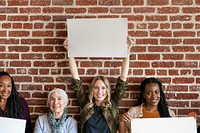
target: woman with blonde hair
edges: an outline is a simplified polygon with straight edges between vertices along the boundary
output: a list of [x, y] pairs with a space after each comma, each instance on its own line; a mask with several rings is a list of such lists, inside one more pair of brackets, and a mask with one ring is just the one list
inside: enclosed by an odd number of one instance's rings
[[[73, 80], [72, 83], [72, 87], [74, 90], [76, 94], [76, 96], [82, 109], [81, 113], [80, 124], [80, 133], [116, 133], [118, 128], [118, 108], [119, 102], [123, 97], [124, 92], [127, 88], [127, 78], [129, 66], [129, 55], [130, 54], [125, 58], [123, 60], [121, 73], [119, 78], [118, 78], [114, 93], [111, 94], [111, 90], [108, 79], [106, 77], [102, 76], [98, 76], [94, 78], [90, 86], [89, 90], [89, 94], [83, 89], [82, 85], [82, 81], [79, 76], [78, 71], [75, 60], [73, 57], [69, 57], [69, 65]], [[129, 53], [132, 45], [133, 41], [132, 41], [129, 36], [127, 41], [128, 49], [128, 53]], [[64, 43], [66, 50], [68, 49], [68, 40], [66, 39]]]

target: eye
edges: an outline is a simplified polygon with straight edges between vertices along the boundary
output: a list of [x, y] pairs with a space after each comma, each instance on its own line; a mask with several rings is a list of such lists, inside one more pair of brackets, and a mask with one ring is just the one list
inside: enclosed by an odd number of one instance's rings
[[4, 87], [4, 85], [2, 84], [0, 84], [0, 87]]
[[97, 86], [92, 87], [95, 89], [99, 89], [99, 87]]
[[156, 92], [155, 90], [155, 94], [160, 94], [160, 91], [158, 89]]

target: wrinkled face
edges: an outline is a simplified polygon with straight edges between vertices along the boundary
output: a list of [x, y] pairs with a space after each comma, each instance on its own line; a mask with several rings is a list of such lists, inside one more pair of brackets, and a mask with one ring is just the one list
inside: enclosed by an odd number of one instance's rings
[[7, 100], [7, 98], [11, 95], [12, 87], [12, 82], [10, 77], [6, 75], [5, 76], [1, 76], [0, 79], [0, 98], [3, 99]]
[[100, 103], [106, 98], [107, 94], [107, 88], [103, 81], [101, 80], [97, 80], [94, 85], [92, 89], [93, 91], [93, 93], [95, 100], [96, 103]]
[[159, 85], [156, 83], [150, 83], [146, 85], [144, 92], [144, 97], [146, 100], [147, 107], [148, 105], [151, 106], [157, 106], [160, 100], [160, 94]]
[[66, 108], [66, 103], [63, 97], [60, 93], [54, 92], [53, 92], [50, 97], [50, 103], [49, 101], [50, 110], [54, 113], [63, 113], [64, 111], [65, 106]]

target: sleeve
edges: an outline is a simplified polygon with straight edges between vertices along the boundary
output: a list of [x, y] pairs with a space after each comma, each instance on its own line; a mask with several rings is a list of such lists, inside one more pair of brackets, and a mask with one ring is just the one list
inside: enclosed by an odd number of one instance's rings
[[169, 109], [169, 113], [171, 117], [175, 117], [175, 112], [173, 110]]
[[42, 124], [40, 123], [42, 123], [40, 119], [40, 116], [39, 116], [36, 121], [34, 131], [33, 133], [43, 133], [42, 130]]
[[117, 79], [117, 82], [115, 90], [116, 91], [112, 94], [111, 98], [113, 103], [114, 102], [115, 102], [117, 106], [119, 103], [119, 102], [123, 97], [124, 93], [127, 88], [128, 82], [126, 81], [121, 80], [120, 77]]
[[87, 100], [87, 94], [83, 88], [82, 85], [82, 81], [77, 79], [72, 79], [72, 87], [75, 92], [76, 96], [81, 107], [82, 108], [84, 108], [84, 106]]
[[77, 121], [71, 117], [68, 118], [70, 118], [70, 122], [68, 128], [67, 126], [68, 132], [69, 133], [78, 133], [78, 130]]
[[19, 98], [22, 105], [23, 111], [24, 111], [23, 118], [24, 119], [26, 120], [26, 124], [25, 133], [32, 133], [33, 131], [32, 130], [31, 119], [29, 110], [28, 105], [25, 99], [21, 97]]

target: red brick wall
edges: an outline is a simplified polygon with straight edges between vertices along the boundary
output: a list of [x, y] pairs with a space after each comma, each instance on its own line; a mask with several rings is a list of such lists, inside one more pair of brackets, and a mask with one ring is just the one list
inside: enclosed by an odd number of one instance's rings
[[[134, 106], [139, 92], [138, 88], [141, 81], [146, 77], [155, 77], [160, 79], [163, 83], [169, 106], [175, 111], [178, 116], [185, 116], [188, 112], [193, 111], [200, 113], [200, 103], [199, 99], [200, 85], [200, 4], [200, 0], [0, 0], [0, 70], [8, 71], [14, 78], [21, 96], [25, 97], [29, 105], [33, 122], [34, 123], [38, 115], [42, 114], [46, 112], [46, 98], [49, 91], [56, 87], [66, 89], [70, 99], [68, 110], [69, 113], [78, 120], [79, 111], [80, 111], [76, 98], [70, 86], [71, 76], [69, 70], [66, 53], [62, 45], [64, 39], [67, 35], [66, 20], [74, 18], [128, 18], [128, 28], [129, 34], [135, 40], [135, 45], [131, 51], [131, 55], [129, 75], [129, 88], [126, 92], [120, 106], [120, 112], [126, 111], [129, 107]], [[94, 76], [101, 74], [109, 78], [110, 82], [114, 84], [120, 72], [120, 67], [122, 59], [111, 58], [95, 59], [81, 58], [78, 62], [80, 75], [85, 82], [89, 83]]]

